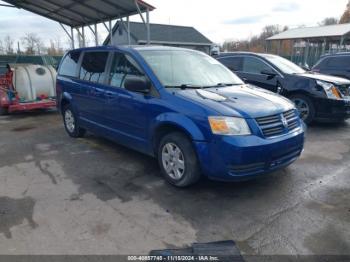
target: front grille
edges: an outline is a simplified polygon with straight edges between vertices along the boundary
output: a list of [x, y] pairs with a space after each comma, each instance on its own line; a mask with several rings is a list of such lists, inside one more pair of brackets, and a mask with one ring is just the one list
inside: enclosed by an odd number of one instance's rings
[[[297, 128], [299, 128], [300, 123], [299, 122], [299, 118], [297, 114], [296, 110], [290, 110], [280, 114], [264, 117], [256, 118], [256, 122], [257, 122], [264, 136], [268, 138], [271, 137], [282, 135], [291, 131]], [[283, 119], [286, 119], [285, 124], [283, 120]]]
[[293, 161], [298, 157], [299, 157], [302, 151], [302, 147], [300, 147], [296, 146], [284, 153], [276, 156], [271, 155], [264, 160], [263, 161], [265, 162], [259, 162], [243, 165], [232, 165], [228, 166], [230, 174], [233, 175], [237, 175], [235, 176], [253, 174], [275, 169], [282, 165], [287, 164]]
[[296, 111], [295, 110], [291, 110], [284, 113], [283, 114], [286, 119], [288, 123], [288, 129], [289, 131], [293, 131], [295, 129], [299, 127], [299, 117]]
[[248, 173], [252, 173], [260, 170], [264, 170], [266, 165], [266, 163], [262, 162], [260, 163], [256, 163], [245, 165], [233, 165], [229, 167], [230, 171], [235, 174]]

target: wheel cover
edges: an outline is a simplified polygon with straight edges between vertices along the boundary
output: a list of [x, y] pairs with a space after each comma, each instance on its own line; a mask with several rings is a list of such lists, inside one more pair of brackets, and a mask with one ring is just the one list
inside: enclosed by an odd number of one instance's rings
[[162, 161], [163, 167], [166, 172], [172, 179], [176, 180], [180, 180], [183, 176], [185, 172], [185, 161], [184, 156], [181, 150], [176, 144], [172, 143], [168, 143], [163, 146], [162, 151]]
[[306, 120], [309, 116], [310, 112], [310, 109], [308, 103], [304, 100], [300, 98], [295, 98], [297, 99], [293, 99], [293, 101], [297, 108], [300, 114], [300, 116], [302, 120]]
[[73, 133], [75, 129], [75, 119], [73, 113], [69, 109], [65, 111], [65, 117], [64, 115], [65, 120], [65, 124], [67, 129], [70, 133]]

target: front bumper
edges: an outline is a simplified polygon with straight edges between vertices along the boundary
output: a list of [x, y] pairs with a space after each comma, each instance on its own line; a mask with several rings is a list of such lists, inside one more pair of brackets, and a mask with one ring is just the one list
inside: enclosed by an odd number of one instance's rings
[[257, 136], [233, 137], [216, 136], [211, 143], [201, 142], [196, 142], [196, 148], [203, 173], [211, 179], [225, 181], [237, 181], [248, 180], [287, 166], [294, 162], [300, 155], [303, 151], [304, 139], [304, 128], [302, 127], [291, 133], [278, 137], [270, 139], [265, 139]]
[[326, 120], [341, 121], [350, 118], [350, 100], [339, 100], [323, 98], [314, 98], [314, 103], [316, 111], [316, 119], [321, 120]]

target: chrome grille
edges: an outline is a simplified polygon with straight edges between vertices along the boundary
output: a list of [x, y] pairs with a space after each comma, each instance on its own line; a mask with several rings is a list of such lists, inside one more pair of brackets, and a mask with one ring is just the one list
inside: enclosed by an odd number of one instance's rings
[[[299, 127], [300, 124], [298, 114], [297, 116], [296, 110], [290, 110], [280, 114], [264, 117], [256, 118], [256, 122], [257, 122], [264, 136], [268, 138], [268, 137], [272, 137], [281, 135], [289, 132]], [[283, 123], [283, 119], [285, 119], [285, 123]]]
[[299, 127], [299, 118], [297, 112], [295, 110], [291, 110], [284, 113], [283, 114], [286, 119], [288, 123], [288, 127], [289, 131], [293, 131], [295, 129]]

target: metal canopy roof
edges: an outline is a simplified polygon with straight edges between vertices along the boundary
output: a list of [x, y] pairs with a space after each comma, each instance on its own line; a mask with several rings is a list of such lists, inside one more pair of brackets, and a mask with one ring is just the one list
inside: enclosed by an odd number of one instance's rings
[[139, 13], [137, 7], [138, 5], [141, 12], [150, 11], [154, 10], [154, 7], [141, 0], [3, 0], [3, 1], [13, 5], [13, 6], [24, 9], [66, 25], [77, 28], [119, 18], [131, 16]]
[[301, 39], [316, 38], [337, 37], [341, 37], [346, 35], [350, 33], [350, 24], [337, 24], [339, 25], [335, 25], [316, 27], [310, 27], [300, 28], [288, 30], [279, 34], [273, 36], [267, 39], [267, 40], [271, 41], [274, 40], [282, 40]]

